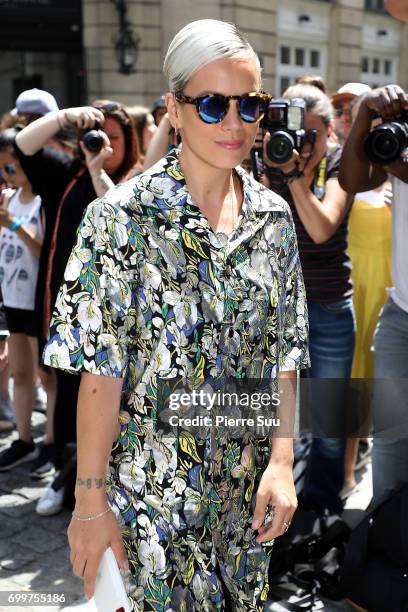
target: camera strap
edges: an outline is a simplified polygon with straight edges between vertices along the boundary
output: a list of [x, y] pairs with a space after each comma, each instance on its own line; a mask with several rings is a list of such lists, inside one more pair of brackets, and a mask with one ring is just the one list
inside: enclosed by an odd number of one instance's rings
[[315, 172], [315, 176], [313, 186], [313, 191], [315, 196], [320, 200], [323, 198], [326, 192], [327, 174], [327, 154], [321, 160]]
[[82, 166], [79, 171], [71, 180], [66, 187], [59, 203], [56, 216], [50, 247], [47, 265], [47, 270], [44, 295], [43, 310], [43, 334], [45, 338], [47, 336], [51, 320], [51, 283], [54, 258], [57, 246], [57, 239], [63, 205], [66, 198], [76, 184], [79, 178], [85, 173], [86, 169]]

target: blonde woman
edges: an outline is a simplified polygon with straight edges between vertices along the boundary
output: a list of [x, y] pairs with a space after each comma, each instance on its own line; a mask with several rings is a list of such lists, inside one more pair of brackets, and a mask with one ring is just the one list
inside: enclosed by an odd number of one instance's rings
[[170, 121], [182, 140], [182, 149], [169, 154], [148, 171], [88, 206], [59, 296], [45, 356], [48, 363], [82, 374], [78, 408], [78, 473], [75, 511], [68, 531], [74, 573], [84, 579], [86, 596], [92, 596], [98, 564], [105, 549], [111, 546], [121, 567], [130, 567], [133, 581], [132, 599], [135, 610], [224, 610], [226, 605], [237, 611], [262, 610], [267, 596], [267, 577], [271, 540], [287, 531], [297, 504], [292, 475], [292, 438], [274, 437], [271, 449], [269, 430], [262, 444], [248, 433], [237, 444], [227, 437], [213, 450], [214, 430], [208, 438], [164, 433], [157, 421], [159, 379], [203, 380], [296, 378], [296, 370], [308, 365], [305, 295], [292, 218], [284, 201], [252, 179], [239, 166], [250, 149], [270, 97], [262, 92], [259, 61], [251, 46], [234, 25], [212, 20], [202, 20], [188, 24], [172, 40], [164, 64], [170, 87], [166, 99]]

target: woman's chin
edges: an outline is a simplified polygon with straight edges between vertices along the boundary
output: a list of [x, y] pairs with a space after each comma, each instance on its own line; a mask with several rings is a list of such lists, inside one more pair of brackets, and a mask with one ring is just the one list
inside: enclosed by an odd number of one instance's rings
[[246, 157], [244, 148], [241, 148], [236, 150], [231, 150], [223, 149], [220, 151], [222, 152], [218, 151], [214, 154], [208, 156], [208, 162], [212, 165], [218, 168], [227, 169], [233, 168], [241, 164]]

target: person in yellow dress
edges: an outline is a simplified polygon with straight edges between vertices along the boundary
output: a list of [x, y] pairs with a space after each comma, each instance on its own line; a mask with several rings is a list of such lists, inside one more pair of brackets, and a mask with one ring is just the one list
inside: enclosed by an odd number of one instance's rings
[[371, 378], [373, 374], [373, 358], [371, 347], [373, 334], [377, 323], [379, 313], [387, 298], [386, 288], [392, 286], [391, 271], [391, 209], [387, 202], [391, 189], [391, 184], [387, 182], [375, 190], [356, 194], [349, 221], [349, 253], [352, 260], [352, 277], [354, 285], [354, 303], [357, 325], [356, 341], [352, 372], [352, 378]]

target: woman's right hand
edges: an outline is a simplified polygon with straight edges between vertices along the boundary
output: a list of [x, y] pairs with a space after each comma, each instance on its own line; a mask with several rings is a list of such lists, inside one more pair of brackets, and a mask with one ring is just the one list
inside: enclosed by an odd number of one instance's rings
[[[104, 552], [108, 547], [112, 548], [120, 569], [127, 571], [129, 568], [121, 533], [114, 514], [111, 511], [98, 519], [87, 521], [79, 521], [72, 518], [68, 530], [68, 539], [70, 547], [70, 559], [74, 574], [83, 579], [85, 596], [89, 599], [94, 596], [95, 582], [98, 568]], [[80, 508], [73, 512], [81, 516]], [[97, 514], [103, 510], [93, 510], [92, 514]]]
[[105, 119], [104, 115], [101, 110], [98, 109], [91, 106], [85, 106], [83, 107], [76, 107], [60, 110], [61, 117], [64, 121], [76, 126], [81, 129], [92, 129], [96, 123], [103, 124]]

